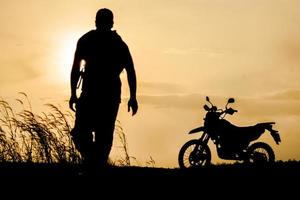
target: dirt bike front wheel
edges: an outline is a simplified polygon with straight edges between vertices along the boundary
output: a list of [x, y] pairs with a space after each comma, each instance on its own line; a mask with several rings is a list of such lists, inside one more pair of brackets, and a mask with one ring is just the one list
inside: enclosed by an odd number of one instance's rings
[[209, 148], [206, 144], [199, 143], [199, 140], [190, 140], [184, 144], [180, 150], [178, 158], [179, 166], [180, 168], [184, 169], [186, 168], [201, 167], [209, 165], [211, 162], [211, 152]]
[[248, 162], [252, 163], [253, 164], [263, 164], [274, 163], [275, 161], [275, 155], [273, 149], [267, 144], [263, 142], [258, 142], [249, 146], [248, 151], [249, 158]]

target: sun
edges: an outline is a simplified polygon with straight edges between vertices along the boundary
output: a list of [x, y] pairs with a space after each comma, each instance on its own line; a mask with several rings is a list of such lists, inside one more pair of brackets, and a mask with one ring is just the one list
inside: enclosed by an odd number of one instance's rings
[[59, 56], [58, 71], [58, 78], [64, 82], [69, 80], [72, 66], [73, 62], [74, 55], [76, 46], [76, 40], [72, 39], [74, 38], [70, 38], [65, 40], [64, 40], [62, 44], [60, 45], [60, 49], [59, 51], [61, 52]]
[[56, 47], [57, 49], [55, 54], [56, 54], [55, 58], [56, 62], [54, 69], [55, 73], [55, 79], [59, 81], [64, 83], [69, 82], [74, 56], [75, 50], [76, 50], [76, 46], [78, 39], [78, 34], [72, 33], [74, 34], [66, 34], [62, 37], [61, 37], [59, 42], [57, 46]]

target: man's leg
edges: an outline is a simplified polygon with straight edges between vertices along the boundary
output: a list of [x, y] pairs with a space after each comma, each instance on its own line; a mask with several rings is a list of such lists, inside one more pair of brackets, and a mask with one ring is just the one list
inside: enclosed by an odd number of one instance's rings
[[87, 163], [91, 160], [93, 152], [93, 143], [92, 130], [90, 124], [88, 113], [88, 110], [86, 106], [84, 106], [84, 102], [80, 99], [78, 104], [76, 108], [76, 114], [75, 125], [71, 132], [72, 139], [76, 148], [80, 153], [82, 157], [84, 162]]
[[98, 160], [100, 165], [106, 165], [108, 160], [109, 155], [112, 147], [113, 141], [113, 137], [115, 125], [116, 118], [118, 113], [119, 103], [117, 103], [110, 106], [107, 106], [101, 113], [101, 120], [97, 126], [97, 127], [95, 135], [95, 144], [97, 160]]
[[84, 162], [88, 162], [88, 160], [90, 160], [92, 152], [92, 145], [93, 145], [92, 141], [92, 137], [88, 130], [77, 128], [76, 127], [71, 131], [72, 137], [72, 139], [77, 150], [79, 151]]

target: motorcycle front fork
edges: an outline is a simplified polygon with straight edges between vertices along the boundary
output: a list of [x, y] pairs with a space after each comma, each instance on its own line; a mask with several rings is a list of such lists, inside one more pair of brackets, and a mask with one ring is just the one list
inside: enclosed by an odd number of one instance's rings
[[203, 133], [202, 136], [197, 140], [199, 141], [198, 144], [195, 149], [200, 150], [201, 150], [201, 147], [208, 144], [208, 142], [210, 138], [210, 137], [207, 133]]

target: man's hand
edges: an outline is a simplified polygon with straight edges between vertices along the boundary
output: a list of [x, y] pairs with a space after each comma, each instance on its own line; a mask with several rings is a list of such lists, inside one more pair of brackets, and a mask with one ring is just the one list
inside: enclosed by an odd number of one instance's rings
[[129, 113], [131, 108], [132, 111], [132, 116], [136, 114], [138, 109], [138, 104], [136, 98], [130, 98], [128, 102], [128, 111]]
[[76, 104], [78, 100], [79, 99], [75, 96], [71, 96], [70, 100], [69, 101], [69, 107], [71, 110], [75, 112], [76, 111], [74, 107]]

